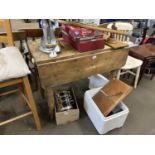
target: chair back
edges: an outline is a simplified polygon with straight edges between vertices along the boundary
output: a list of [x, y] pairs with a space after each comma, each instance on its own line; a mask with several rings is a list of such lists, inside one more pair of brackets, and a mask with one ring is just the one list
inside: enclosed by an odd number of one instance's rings
[[0, 19], [0, 28], [4, 29], [4, 30], [6, 33], [6, 35], [0, 35], [0, 43], [5, 43], [9, 45], [7, 46], [14, 46], [14, 44], [12, 32], [11, 24], [9, 19]]
[[[124, 32], [128, 34], [132, 34], [133, 30], [133, 25], [129, 23], [121, 22], [116, 22], [115, 25], [117, 28], [117, 30]], [[126, 35], [120, 34], [114, 34], [114, 36], [116, 39], [116, 40], [129, 43], [130, 41], [130, 37]], [[113, 23], [111, 23], [107, 25], [108, 30], [109, 29], [113, 29], [112, 28]]]
[[17, 31], [24, 31], [26, 33], [26, 37], [28, 38], [32, 38], [30, 39], [35, 40], [37, 38], [41, 38], [43, 35], [43, 30], [40, 28], [36, 28], [30, 29], [26, 28], [24, 29], [20, 29]]

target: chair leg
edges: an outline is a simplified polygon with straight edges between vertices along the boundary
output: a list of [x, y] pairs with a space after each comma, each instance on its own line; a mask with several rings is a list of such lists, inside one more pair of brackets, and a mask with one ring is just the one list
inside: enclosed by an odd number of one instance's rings
[[151, 79], [152, 81], [155, 75], [155, 70], [151, 77]]
[[117, 78], [115, 77], [118, 75], [116, 75], [118, 71], [119, 70], [112, 70], [110, 73], [109, 79]]
[[137, 68], [135, 80], [134, 85], [135, 90], [136, 89], [139, 78], [141, 66]]
[[41, 129], [41, 125], [37, 110], [35, 102], [33, 97], [31, 88], [29, 82], [27, 75], [26, 77], [23, 77], [23, 82], [25, 87], [25, 91], [27, 95], [29, 102], [29, 103], [31, 107], [32, 112], [34, 117], [35, 123], [38, 130]]
[[117, 76], [118, 81], [120, 78], [121, 68], [119, 71], [118, 69]]

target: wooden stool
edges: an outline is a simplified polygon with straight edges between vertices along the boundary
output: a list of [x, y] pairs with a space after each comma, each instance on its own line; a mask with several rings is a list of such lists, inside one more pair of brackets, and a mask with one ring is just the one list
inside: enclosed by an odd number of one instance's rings
[[[118, 72], [117, 75], [117, 79], [120, 79], [120, 76], [125, 74], [128, 73], [129, 73], [135, 76], [134, 87], [135, 89], [137, 86], [137, 85], [140, 73], [142, 63], [144, 62], [142, 61], [137, 59], [130, 56], [128, 56], [126, 63]], [[132, 71], [131, 70], [131, 69], [135, 69], [136, 71], [136, 73]]]
[[[41, 126], [38, 114], [35, 103], [32, 93], [31, 87], [30, 86], [29, 81], [27, 76], [23, 76], [23, 77], [8, 79], [10, 80], [2, 80], [0, 83], [0, 88], [4, 88], [5, 87], [17, 85], [18, 87], [18, 89], [4, 92], [5, 93], [1, 93], [0, 96], [2, 96], [17, 92], [18, 90], [23, 102], [28, 104], [30, 111], [21, 115], [14, 117], [2, 122], [0, 122], [0, 126], [7, 124], [12, 122], [30, 115], [33, 115], [37, 129], [40, 129], [41, 127]], [[4, 28], [5, 32], [6, 30], [6, 35], [4, 35], [0, 36], [0, 42], [2, 43], [6, 43], [10, 46], [14, 46], [13, 36], [12, 34], [10, 20], [0, 20], [0, 27]], [[24, 91], [25, 89], [26, 96], [24, 95]], [[8, 50], [7, 52], [9, 52]]]
[[[15, 92], [19, 91], [19, 93], [23, 102], [28, 104], [28, 105], [31, 110], [31, 111], [28, 112], [15, 117], [2, 122], [0, 122], [0, 126], [4, 125], [25, 117], [31, 115], [33, 115], [35, 122], [36, 126], [38, 130], [41, 129], [41, 126], [39, 118], [36, 107], [35, 102], [33, 97], [31, 88], [29, 82], [28, 77], [27, 76], [19, 78], [6, 81], [2, 82], [0, 82], [0, 88], [8, 87], [9, 86], [18, 85], [18, 89], [13, 90], [2, 93], [0, 95], [1, 96], [7, 95], [13, 93], [17, 93]], [[27, 98], [24, 94], [24, 89], [25, 87], [25, 92], [27, 96]]]

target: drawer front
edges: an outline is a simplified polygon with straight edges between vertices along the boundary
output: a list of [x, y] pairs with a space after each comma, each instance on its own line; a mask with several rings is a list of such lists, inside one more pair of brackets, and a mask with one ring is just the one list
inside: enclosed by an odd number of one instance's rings
[[97, 73], [102, 73], [111, 71], [120, 68], [125, 64], [128, 53], [127, 50], [122, 49], [124, 50], [114, 50], [102, 52], [95, 54], [91, 54], [86, 56], [57, 61], [55, 62], [51, 62], [46, 64], [38, 65], [38, 69], [42, 87], [45, 88], [51, 86], [55, 86], [65, 84], [71, 82], [88, 77]]

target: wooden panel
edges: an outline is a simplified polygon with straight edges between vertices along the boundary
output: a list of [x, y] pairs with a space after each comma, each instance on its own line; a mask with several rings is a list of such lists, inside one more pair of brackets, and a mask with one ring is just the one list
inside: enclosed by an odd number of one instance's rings
[[99, 109], [100, 109], [104, 116], [107, 116], [120, 102], [121, 101], [131, 92], [132, 88], [132, 87], [128, 85], [121, 81], [114, 79], [112, 80], [96, 94], [93, 98], [94, 101], [97, 105]]
[[[127, 47], [128, 45], [127, 43], [121, 42], [120, 41], [116, 41], [116, 43], [109, 43], [109, 42], [106, 42], [107, 45], [110, 46], [111, 48], [113, 48], [113, 49], [119, 49], [119, 48]], [[120, 36], [121, 37], [121, 36]], [[121, 38], [120, 39], [121, 39]]]
[[[26, 32], [23, 31], [15, 31], [11, 33], [13, 34], [13, 39], [14, 41], [22, 41], [22, 40], [26, 40], [28, 38], [26, 37]], [[8, 34], [6, 32], [0, 33], [0, 36], [3, 37], [4, 36], [6, 38], [5, 36]], [[6, 40], [7, 40], [7, 39]], [[1, 42], [1, 41], [0, 41]], [[7, 42], [7, 41], [6, 42]]]
[[25, 32], [27, 37], [29, 38], [33, 38], [33, 39], [37, 38], [41, 38], [43, 35], [43, 30], [40, 28], [34, 28], [36, 29], [28, 28], [23, 28], [25, 29], [20, 29], [17, 31], [24, 31]]
[[54, 86], [63, 84], [78, 80], [84, 78], [93, 74], [93, 66], [92, 55], [91, 55], [87, 57], [81, 57], [69, 59], [67, 59], [64, 61], [58, 61], [53, 63], [49, 63], [42, 65], [38, 66], [39, 74], [42, 86], [43, 86], [43, 88], [50, 86]]
[[109, 54], [109, 52], [102, 53], [96, 54], [96, 59], [94, 59], [95, 67], [96, 71], [94, 72], [99, 73], [108, 72], [114, 70], [119, 69], [123, 66], [125, 65], [128, 54], [128, 49], [120, 49], [116, 50], [112, 50], [114, 51]]
[[82, 56], [86, 56], [91, 54], [101, 52], [101, 50], [104, 51], [109, 50], [109, 48], [112, 49], [108, 46], [105, 46], [104, 49], [102, 49], [86, 52], [81, 53], [76, 50], [70, 45], [69, 44], [64, 42], [65, 41], [61, 41], [61, 42], [64, 46], [65, 47], [61, 49], [61, 53], [55, 58], [51, 59], [49, 56], [49, 54], [41, 52], [39, 49], [41, 42], [40, 42], [41, 40], [39, 39], [35, 41], [28, 41], [28, 45], [33, 58], [34, 58], [34, 59], [37, 64], [41, 64], [45, 63], [52, 62], [59, 60], [64, 60], [70, 58], [74, 58]]
[[85, 78], [91, 75], [98, 73], [102, 73], [111, 71], [120, 68], [125, 64], [128, 53], [128, 52], [129, 51], [121, 49], [123, 50], [117, 50], [111, 51], [111, 50], [93, 54], [90, 54], [86, 56], [67, 59], [63, 60], [59, 60], [55, 62], [47, 63], [41, 64], [43, 65], [38, 65], [38, 69], [41, 82], [43, 88], [45, 88], [49, 86], [55, 86], [68, 83], [74, 81]]

